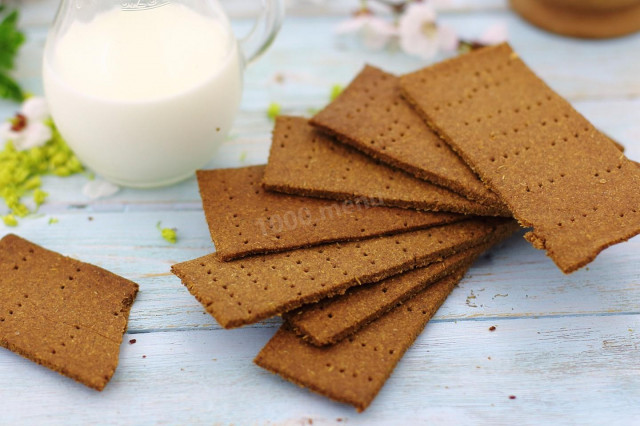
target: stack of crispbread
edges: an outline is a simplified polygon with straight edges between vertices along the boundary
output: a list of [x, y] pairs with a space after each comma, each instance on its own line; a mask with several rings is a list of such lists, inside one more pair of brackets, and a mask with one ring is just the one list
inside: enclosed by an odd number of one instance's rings
[[506, 43], [474, 52], [399, 78], [372, 67], [366, 67], [336, 100], [310, 120], [294, 117], [277, 118], [268, 165], [198, 172], [198, 182], [216, 253], [173, 266], [173, 271], [223, 328], [239, 327], [281, 314], [285, 323], [256, 357], [255, 363], [311, 390], [363, 410], [370, 404], [402, 356], [478, 256], [522, 226], [533, 228], [526, 236], [537, 248], [544, 248], [564, 273], [569, 273], [591, 261], [605, 247], [640, 233], [640, 168], [623, 156], [617, 147], [539, 79], [524, 64]]

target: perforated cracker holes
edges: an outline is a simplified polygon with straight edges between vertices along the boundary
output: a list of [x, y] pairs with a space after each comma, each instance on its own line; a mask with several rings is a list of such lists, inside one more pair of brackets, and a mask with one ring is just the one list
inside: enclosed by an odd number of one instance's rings
[[219, 257], [226, 261], [251, 254], [280, 251], [335, 241], [347, 241], [385, 234], [408, 231], [462, 220], [460, 215], [445, 213], [430, 213], [391, 208], [379, 207], [377, 200], [364, 200], [368, 203], [339, 202], [270, 193], [263, 190], [260, 183], [264, 172], [264, 165], [235, 169], [198, 171], [197, 174], [206, 217]]
[[311, 123], [325, 131], [338, 137], [338, 139], [392, 166], [400, 168], [415, 176], [448, 188], [471, 199], [499, 208], [504, 207], [496, 195], [487, 190], [478, 178], [438, 136], [432, 132], [419, 116], [401, 96], [398, 77], [367, 65], [344, 91], [341, 96], [312, 118]]

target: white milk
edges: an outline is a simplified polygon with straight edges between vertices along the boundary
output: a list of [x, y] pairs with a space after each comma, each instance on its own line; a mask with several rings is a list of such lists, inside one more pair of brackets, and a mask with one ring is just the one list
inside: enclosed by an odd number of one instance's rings
[[43, 66], [45, 91], [52, 115], [61, 133], [81, 160], [96, 172], [117, 183], [140, 187], [166, 184], [183, 179], [210, 160], [231, 126], [239, 105], [242, 88], [242, 65], [236, 41], [227, 23], [201, 15], [182, 5], [174, 3], [144, 11], [123, 11], [115, 9], [99, 14], [89, 22], [74, 21], [64, 33], [48, 47]]

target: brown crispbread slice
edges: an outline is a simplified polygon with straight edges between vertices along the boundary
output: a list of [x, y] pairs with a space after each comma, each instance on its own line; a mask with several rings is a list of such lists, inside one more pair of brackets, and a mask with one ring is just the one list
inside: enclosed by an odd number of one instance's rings
[[470, 265], [474, 257], [484, 251], [485, 244], [452, 255], [439, 262], [435, 262], [427, 266], [397, 275], [378, 282], [349, 289], [344, 295], [324, 299], [314, 304], [304, 306], [284, 315], [291, 329], [304, 340], [316, 346], [324, 346], [337, 343], [386, 313], [388, 311], [425, 288], [432, 283], [443, 278], [464, 266]]
[[233, 328], [265, 319], [336, 294], [342, 294], [347, 288], [364, 283], [376, 282], [393, 275], [425, 265], [458, 251], [477, 245], [490, 238], [497, 226], [508, 221], [505, 219], [488, 218], [471, 220], [390, 236], [374, 238], [358, 242], [338, 243], [290, 252], [260, 255], [229, 262], [221, 262], [216, 253], [172, 266], [172, 272], [180, 278], [189, 290], [213, 317], [225, 328]]
[[303, 118], [282, 116], [277, 118], [274, 130], [269, 162], [266, 168], [263, 183], [267, 189], [291, 194], [363, 202], [382, 202], [384, 205], [433, 211], [446, 211], [487, 216], [511, 216], [505, 209], [498, 209], [475, 202], [446, 189], [415, 178], [402, 171], [380, 164], [360, 152], [336, 142], [330, 137], [315, 129]]
[[452, 255], [438, 262], [371, 284], [351, 288], [342, 296], [324, 299], [314, 304], [304, 306], [284, 315], [294, 332], [313, 345], [322, 346], [338, 342], [383, 315], [398, 304], [403, 302], [433, 283], [456, 271], [473, 263], [478, 256], [500, 241], [512, 234], [519, 227], [514, 220], [499, 227], [489, 241], [480, 245]]
[[401, 96], [399, 78], [372, 66], [366, 66], [342, 93], [339, 97], [311, 119], [310, 123], [335, 136], [340, 140], [387, 164], [401, 169], [417, 177], [447, 188], [472, 200], [504, 210], [504, 205], [494, 193], [487, 189], [484, 185], [459, 156], [428, 127], [421, 118]]
[[212, 239], [215, 244], [218, 258], [225, 261], [252, 254], [282, 251], [337, 241], [353, 241], [375, 236], [411, 231], [454, 222], [464, 219], [463, 215], [448, 213], [420, 212], [413, 210], [372, 206], [359, 203], [333, 201], [268, 192], [262, 188], [261, 183], [265, 166], [253, 166], [233, 169], [198, 171], [197, 176], [204, 209]]
[[24, 357], [49, 368], [97, 390], [102, 390], [111, 378], [117, 367], [122, 336], [126, 330], [129, 313], [138, 290], [138, 285], [98, 267], [66, 257], [45, 249], [9, 233], [0, 242], [0, 345]]
[[506, 43], [450, 60], [402, 77], [401, 82], [406, 95], [429, 123], [506, 203], [523, 226], [535, 228], [525, 236], [536, 247], [545, 250], [563, 272], [569, 273], [591, 262], [600, 251], [613, 244], [626, 240], [640, 232], [640, 169], [623, 155], [614, 144], [533, 73]]
[[412, 344], [464, 274], [464, 269], [433, 284], [404, 303], [351, 336], [334, 345], [319, 347], [306, 343], [284, 324], [259, 353], [254, 361], [258, 366], [281, 376], [287, 380], [337, 401], [353, 405], [360, 412], [367, 408], [380, 390], [406, 351]]

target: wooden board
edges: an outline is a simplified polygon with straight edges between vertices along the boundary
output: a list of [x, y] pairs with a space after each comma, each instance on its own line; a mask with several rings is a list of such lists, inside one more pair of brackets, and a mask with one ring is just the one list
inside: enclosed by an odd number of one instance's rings
[[[543, 253], [534, 249], [518, 234], [480, 259], [402, 361], [371, 407], [363, 414], [300, 389], [252, 365], [252, 359], [281, 323], [276, 318], [238, 330], [222, 330], [169, 271], [169, 265], [213, 251], [194, 179], [161, 190], [122, 190], [112, 198], [91, 202], [80, 191], [87, 178], [78, 176], [69, 179], [45, 178], [44, 189], [52, 195], [37, 217], [23, 220], [18, 228], [0, 227], [0, 236], [12, 231], [47, 247], [101, 266], [139, 283], [141, 290], [132, 311], [119, 366], [113, 380], [101, 395], [6, 351], [0, 351], [0, 424], [35, 423], [80, 424], [103, 422], [134, 423], [309, 424], [401, 424], [418, 419], [427, 424], [473, 423], [478, 424], [606, 423], [633, 424], [640, 415], [640, 237], [606, 250], [588, 268], [564, 277]], [[331, 1], [297, 2], [291, 7], [283, 31], [270, 52], [247, 71], [243, 106], [229, 140], [209, 167], [229, 167], [266, 162], [271, 128], [265, 112], [269, 102], [279, 102], [286, 113], [305, 114], [326, 104], [332, 84], [346, 84], [366, 61], [398, 73], [413, 70], [427, 63], [396, 52], [367, 52], [333, 36], [332, 30], [358, 2]], [[605, 132], [626, 145], [628, 157], [640, 161], [640, 62], [631, 52], [640, 51], [640, 35], [603, 42], [587, 42], [550, 35], [521, 22], [500, 0], [478, 2], [457, 0], [441, 18], [467, 36], [476, 36], [494, 22], [506, 20], [514, 47], [537, 72]], [[47, 28], [57, 2], [50, 0], [25, 1], [23, 19], [30, 37], [19, 61], [18, 75], [27, 88], [41, 94], [40, 59]], [[226, 2], [241, 19], [233, 21], [240, 35], [249, 28], [254, 1]], [[178, 243], [173, 246], [161, 239], [155, 225], [161, 220], [164, 226], [178, 228]], [[17, 106], [0, 101], [0, 118], [8, 118]], [[49, 217], [58, 217], [60, 223], [48, 225]]]

